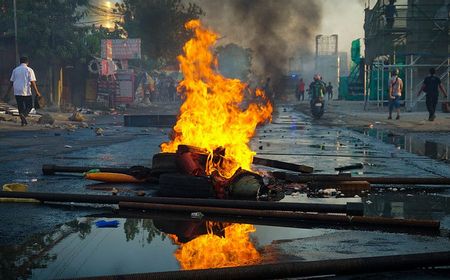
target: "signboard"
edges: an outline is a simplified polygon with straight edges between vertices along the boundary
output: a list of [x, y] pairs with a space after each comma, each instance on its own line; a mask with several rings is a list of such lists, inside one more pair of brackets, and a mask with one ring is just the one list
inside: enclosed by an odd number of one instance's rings
[[101, 57], [104, 59], [115, 59], [119, 60], [136, 59], [141, 59], [141, 39], [107, 39], [105, 40], [101, 40]]

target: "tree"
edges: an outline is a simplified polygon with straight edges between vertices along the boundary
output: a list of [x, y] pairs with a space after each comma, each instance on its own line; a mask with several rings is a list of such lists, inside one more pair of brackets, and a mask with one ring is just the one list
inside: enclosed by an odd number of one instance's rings
[[[121, 34], [116, 30], [111, 32], [106, 29], [79, 24], [89, 11], [89, 0], [19, 0], [17, 4], [18, 32], [19, 55], [26, 55], [31, 58], [32, 64], [39, 73], [39, 80], [48, 79], [49, 83], [48, 93], [55, 94], [56, 82], [56, 76], [60, 69], [70, 65], [72, 70], [71, 80], [74, 86], [71, 91], [77, 95], [84, 95], [84, 80], [87, 74], [85, 64], [90, 57], [100, 55], [100, 39], [117, 37]], [[0, 0], [0, 43], [2, 38], [14, 37], [13, 0]]]
[[[27, 0], [17, 1], [18, 37], [19, 52], [22, 54], [28, 54], [38, 59], [45, 59], [53, 64], [59, 64], [70, 59], [83, 56], [87, 48], [80, 48], [79, 40], [83, 37], [86, 32], [85, 28], [78, 27], [76, 24], [84, 17], [87, 10], [79, 8], [87, 5], [88, 0]], [[0, 34], [14, 34], [12, 0], [3, 0], [1, 6], [5, 7], [5, 15], [0, 18]]]
[[181, 53], [183, 44], [191, 37], [190, 32], [186, 31], [183, 24], [192, 19], [198, 19], [203, 12], [200, 7], [195, 4], [182, 2], [181, 0], [124, 0], [122, 4], [116, 4], [116, 8], [113, 12], [120, 12], [123, 16], [123, 21], [117, 22], [117, 25], [123, 28], [129, 38], [141, 38], [142, 42], [142, 50], [144, 58], [150, 59], [154, 67], [158, 64], [170, 64], [176, 62], [176, 56]]

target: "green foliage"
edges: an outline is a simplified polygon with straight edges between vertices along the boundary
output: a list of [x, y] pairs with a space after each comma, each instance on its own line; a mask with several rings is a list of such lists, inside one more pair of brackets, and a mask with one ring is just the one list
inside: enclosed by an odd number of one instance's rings
[[[27, 55], [37, 59], [45, 60], [51, 64], [57, 64], [72, 63], [78, 60], [85, 60], [86, 56], [99, 54], [100, 50], [100, 40], [111, 35], [106, 29], [98, 29], [94, 27], [81, 26], [78, 24], [85, 16], [88, 11], [87, 6], [90, 0], [19, 0], [17, 4], [18, 40], [19, 50], [21, 55]], [[0, 0], [0, 36], [10, 37], [14, 37], [13, 4], [13, 0]], [[113, 34], [117, 37], [119, 34]]]
[[142, 42], [142, 52], [148, 66], [154, 68], [159, 68], [166, 64], [175, 62], [177, 55], [181, 54], [183, 44], [191, 37], [191, 33], [185, 30], [184, 24], [190, 20], [197, 19], [203, 13], [200, 7], [194, 4], [179, 0], [124, 0], [122, 4], [117, 4], [114, 11], [123, 14], [123, 21], [117, 23], [120, 27], [124, 29], [129, 38], [141, 38]]

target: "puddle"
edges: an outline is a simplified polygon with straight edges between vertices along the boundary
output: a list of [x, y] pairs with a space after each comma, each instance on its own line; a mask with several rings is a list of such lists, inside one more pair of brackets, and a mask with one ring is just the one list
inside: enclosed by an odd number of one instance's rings
[[423, 133], [421, 134], [417, 133], [413, 133], [402, 135], [395, 134], [389, 131], [376, 129], [365, 129], [363, 130], [358, 130], [366, 135], [373, 137], [386, 143], [394, 145], [398, 149], [402, 149], [415, 154], [425, 156], [434, 159], [450, 163], [450, 143], [444, 143], [449, 141], [447, 140], [450, 135], [442, 135], [447, 138], [447, 139], [440, 143], [440, 142], [433, 141], [430, 139], [436, 138], [436, 134]]
[[[263, 249], [278, 239], [307, 238], [335, 232], [329, 229], [324, 230], [274, 227], [261, 225], [257, 226], [215, 222], [212, 227], [208, 221], [182, 220], [163, 218], [159, 219], [117, 218], [120, 225], [116, 228], [96, 228], [95, 222], [104, 218], [91, 218], [77, 219], [62, 226], [52, 233], [35, 237], [21, 246], [3, 247], [0, 251], [5, 263], [0, 274], [12, 278], [53, 279], [80, 277], [166, 271], [175, 271], [193, 267], [189, 267], [196, 258], [194, 265], [208, 266], [209, 262], [224, 262], [223, 258], [232, 265], [243, 265], [281, 261], [276, 253]], [[225, 255], [213, 255], [217, 251]], [[232, 228], [239, 229], [230, 234]], [[190, 258], [183, 258], [188, 253]], [[246, 233], [245, 228], [252, 229]]]

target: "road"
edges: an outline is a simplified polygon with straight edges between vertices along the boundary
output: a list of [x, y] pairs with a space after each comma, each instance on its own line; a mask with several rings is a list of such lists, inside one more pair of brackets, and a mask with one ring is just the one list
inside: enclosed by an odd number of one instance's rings
[[[179, 220], [169, 217], [145, 219], [116, 216], [120, 223], [119, 227], [111, 229], [96, 228], [94, 222], [105, 217], [114, 216], [116, 212], [108, 206], [89, 207], [85, 205], [15, 204], [0, 203], [0, 236], [1, 279], [15, 278], [19, 275], [34, 279], [43, 279], [175, 270], [181, 268], [172, 254], [177, 248], [166, 235], [174, 228], [173, 224], [183, 224]], [[401, 218], [434, 219], [441, 221], [441, 233], [437, 236], [421, 235], [379, 231], [356, 230], [348, 228], [313, 227], [297, 228], [257, 225], [252, 237], [265, 262], [292, 260], [312, 260], [450, 250], [448, 235], [450, 228], [450, 200], [448, 191], [433, 193], [405, 191], [398, 186], [382, 191], [371, 192], [368, 196], [340, 198], [311, 198], [304, 194], [297, 192], [287, 195], [282, 201], [337, 203], [356, 201], [365, 203], [365, 215]], [[96, 126], [104, 128], [104, 136], [97, 136], [92, 128], [78, 129], [73, 132], [54, 130], [0, 131], [0, 153], [1, 163], [0, 184], [19, 182], [29, 185], [29, 191], [106, 194], [87, 188], [93, 184], [76, 175], [42, 176], [41, 171], [42, 164], [121, 166], [143, 165], [150, 166], [152, 155], [159, 151], [159, 144], [167, 139], [170, 128], [132, 128], [115, 125], [109, 116], [97, 120]], [[259, 128], [251, 144], [258, 156], [313, 166], [318, 173], [335, 173], [335, 167], [362, 162], [365, 168], [353, 172], [353, 176], [444, 176], [450, 174], [450, 165], [423, 156], [417, 155], [364, 133], [340, 127], [330, 127], [326, 120], [315, 120], [287, 105], [278, 107], [272, 123]], [[153, 190], [144, 189], [150, 196]]]

